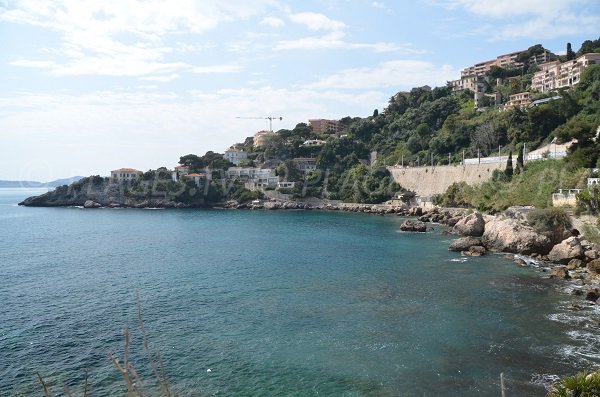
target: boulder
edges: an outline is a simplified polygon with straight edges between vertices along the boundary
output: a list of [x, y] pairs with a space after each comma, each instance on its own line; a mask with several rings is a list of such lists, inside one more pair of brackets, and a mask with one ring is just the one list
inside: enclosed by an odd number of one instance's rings
[[[590, 260], [598, 259], [599, 257], [598, 252], [594, 250], [588, 250], [584, 252], [585, 257], [589, 259]], [[583, 244], [582, 245], [583, 247]]]
[[463, 218], [456, 223], [453, 228], [454, 232], [462, 235], [467, 236], [479, 237], [483, 235], [485, 226], [485, 222], [481, 213], [475, 212]]
[[462, 218], [463, 217], [451, 217], [445, 221], [445, 224], [450, 227], [454, 227]]
[[490, 221], [486, 224], [484, 233], [482, 237], [482, 241], [486, 249], [504, 252], [518, 253], [528, 255], [535, 253], [546, 254], [552, 249], [552, 244], [549, 238], [536, 232], [529, 226], [524, 225], [517, 220], [496, 218], [495, 220]]
[[600, 259], [595, 259], [587, 263], [587, 268], [590, 274], [600, 274]]
[[86, 200], [83, 206], [85, 208], [98, 208], [102, 207], [102, 205], [92, 200]]
[[564, 279], [569, 279], [570, 277], [569, 273], [566, 267], [562, 266], [557, 266], [552, 269], [549, 277], [551, 278]]
[[572, 259], [580, 259], [584, 257], [584, 251], [582, 246], [581, 246], [579, 238], [575, 237], [570, 237], [555, 245], [552, 249], [548, 255], [548, 259], [553, 262], [557, 263], [566, 264]]
[[420, 220], [418, 221], [425, 222], [430, 222], [430, 216], [428, 215], [423, 215], [418, 218]]
[[476, 246], [481, 246], [482, 244], [481, 239], [476, 237], [463, 237], [453, 241], [449, 246], [447, 250], [458, 252], [464, 251], [468, 251], [471, 247]]
[[568, 262], [567, 269], [570, 270], [574, 270], [578, 268], [582, 267], [583, 263], [584, 262], [580, 259], [572, 259]]
[[424, 222], [417, 221], [405, 220], [400, 227], [400, 230], [404, 231], [415, 232], [426, 232], [427, 228]]

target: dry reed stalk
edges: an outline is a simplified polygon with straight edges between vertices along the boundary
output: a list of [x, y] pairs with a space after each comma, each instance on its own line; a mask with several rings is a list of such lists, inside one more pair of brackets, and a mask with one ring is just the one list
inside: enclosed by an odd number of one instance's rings
[[49, 391], [48, 388], [43, 379], [39, 373], [37, 373], [38, 378], [43, 387], [44, 391], [44, 393], [45, 397], [50, 397]]
[[[164, 391], [165, 397], [171, 397], [171, 393], [161, 357], [159, 349], [156, 352], [156, 358], [149, 348], [149, 344], [142, 315], [141, 306], [141, 302], [139, 294], [139, 290], [136, 289], [136, 302], [138, 314], [138, 323], [143, 339], [143, 346], [153, 373], [159, 385]], [[158, 359], [159, 366], [155, 363]]]

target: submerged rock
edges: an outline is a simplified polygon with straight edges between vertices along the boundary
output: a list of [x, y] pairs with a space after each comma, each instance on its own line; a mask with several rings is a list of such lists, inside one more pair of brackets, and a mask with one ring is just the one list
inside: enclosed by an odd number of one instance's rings
[[475, 245], [477, 246], [472, 246], [467, 250], [469, 251], [463, 251], [462, 250], [461, 255], [466, 256], [471, 256], [475, 257], [482, 256], [486, 254], [486, 248], [480, 245]]
[[568, 271], [566, 267], [562, 266], [557, 266], [552, 269], [549, 277], [552, 278], [563, 279], [567, 279], [571, 278]]

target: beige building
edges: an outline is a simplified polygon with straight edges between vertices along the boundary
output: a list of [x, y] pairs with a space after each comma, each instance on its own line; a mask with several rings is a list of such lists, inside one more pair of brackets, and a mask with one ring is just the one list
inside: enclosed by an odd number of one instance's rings
[[274, 133], [276, 132], [263, 130], [258, 132], [254, 134], [253, 142], [253, 146], [258, 147], [258, 146], [262, 146], [264, 144], [265, 138], [277, 135]]
[[[448, 85], [453, 92], [457, 92], [468, 89], [475, 92], [479, 92], [484, 90], [484, 82], [483, 78], [491, 69], [494, 66], [500, 67], [504, 69], [513, 69], [523, 67], [523, 63], [517, 61], [518, 57], [527, 51], [519, 51], [501, 55], [495, 59], [481, 62], [463, 69], [461, 72], [461, 78], [458, 80], [449, 81]], [[544, 52], [540, 54], [531, 57], [529, 63], [539, 64], [549, 62], [557, 59], [557, 55], [545, 49]]]
[[135, 181], [139, 176], [143, 174], [143, 172], [132, 168], [122, 168], [115, 170], [111, 171], [111, 180], [115, 182], [130, 181]]
[[335, 120], [321, 119], [309, 119], [309, 125], [313, 131], [318, 134], [333, 134], [337, 133], [340, 129], [340, 125], [339, 121]]
[[553, 61], [539, 65], [540, 71], [533, 74], [532, 80], [532, 84], [531, 88], [536, 91], [543, 92], [547, 92], [552, 91], [556, 89], [557, 78], [560, 73], [560, 61]]
[[522, 92], [515, 94], [509, 96], [509, 101], [504, 104], [504, 109], [513, 108], [524, 108], [528, 107], [531, 103], [531, 92]]
[[545, 63], [539, 66], [541, 70], [534, 74], [532, 80], [532, 90], [543, 92], [549, 92], [561, 88], [567, 88], [576, 85], [580, 80], [580, 76], [584, 69], [593, 64], [600, 64], [600, 53], [588, 53], [577, 58], [563, 63], [557, 61]]

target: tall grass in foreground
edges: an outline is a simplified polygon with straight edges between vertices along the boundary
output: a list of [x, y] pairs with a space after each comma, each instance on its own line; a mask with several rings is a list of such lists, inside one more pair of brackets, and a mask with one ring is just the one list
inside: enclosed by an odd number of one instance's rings
[[[129, 359], [129, 348], [130, 340], [128, 327], [123, 329], [124, 343], [124, 349], [122, 362], [116, 355], [111, 352], [108, 356], [114, 366], [120, 373], [125, 383], [127, 390], [127, 397], [149, 397], [153, 395], [144, 387], [144, 383], [138, 373], [136, 369]], [[159, 396], [169, 397], [176, 396], [172, 392], [165, 370], [164, 364], [158, 349], [154, 352], [150, 349], [142, 315], [139, 291], [136, 290], [136, 300], [138, 327], [142, 337], [143, 343], [143, 348], [145, 353], [154, 378], [153, 384], [157, 385], [160, 392]], [[37, 373], [38, 379], [43, 389], [45, 397], [52, 397], [53, 394], [41, 375]], [[84, 373], [83, 397], [87, 397], [89, 392], [88, 375], [87, 369]], [[74, 397], [67, 385], [63, 385], [63, 394], [68, 397]]]

